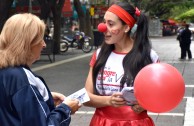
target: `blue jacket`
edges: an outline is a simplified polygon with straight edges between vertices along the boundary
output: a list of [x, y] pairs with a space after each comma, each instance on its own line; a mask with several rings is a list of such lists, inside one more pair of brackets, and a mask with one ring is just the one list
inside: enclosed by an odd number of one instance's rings
[[69, 126], [69, 124], [71, 120], [70, 114], [71, 112], [69, 107], [63, 103], [58, 106], [55, 109], [54, 104], [54, 102], [52, 98], [51, 94], [43, 79], [43, 78], [40, 77], [34, 74], [28, 67], [24, 66], [20, 66], [18, 67], [10, 67], [2, 69], [0, 69], [0, 125], [3, 126]]

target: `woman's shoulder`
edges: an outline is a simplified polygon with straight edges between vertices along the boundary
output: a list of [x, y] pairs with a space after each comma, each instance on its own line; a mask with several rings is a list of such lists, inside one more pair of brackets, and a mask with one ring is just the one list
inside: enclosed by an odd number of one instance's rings
[[24, 86], [28, 85], [28, 80], [24, 71], [22, 67], [6, 67], [8, 68], [1, 69], [0, 72], [0, 77], [2, 78], [1, 82], [2, 80], [6, 85], [5, 84], [6, 90], [9, 90], [9, 93], [12, 94], [13, 94], [24, 87]]
[[19, 67], [8, 67], [1, 70], [1, 73], [2, 71], [5, 77], [10, 77], [14, 78], [23, 77], [25, 75], [23, 70], [22, 67], [18, 66]]

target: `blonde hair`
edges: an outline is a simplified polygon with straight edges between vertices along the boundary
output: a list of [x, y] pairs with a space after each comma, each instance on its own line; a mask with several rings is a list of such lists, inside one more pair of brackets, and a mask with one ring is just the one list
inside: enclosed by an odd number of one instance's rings
[[25, 13], [21, 14], [16, 14], [9, 18], [4, 25], [0, 37], [0, 58], [1, 56], [0, 64], [0, 68], [3, 68], [8, 66], [12, 66], [27, 65], [29, 61], [32, 57], [31, 51], [31, 47], [35, 45], [40, 43], [43, 38], [45, 30], [45, 23], [42, 21], [36, 16], [32, 14], [28, 13]]

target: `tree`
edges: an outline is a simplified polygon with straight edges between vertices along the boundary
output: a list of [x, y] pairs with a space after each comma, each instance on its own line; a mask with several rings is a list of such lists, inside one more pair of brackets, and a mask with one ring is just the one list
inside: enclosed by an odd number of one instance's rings
[[[49, 16], [50, 12], [51, 12], [53, 16], [54, 28], [54, 37], [53, 37], [55, 41], [54, 42], [54, 52], [55, 54], [59, 52], [60, 33], [61, 21], [61, 14], [62, 8], [64, 4], [65, 0], [36, 0], [39, 2], [41, 9], [41, 13], [40, 18], [46, 21]], [[0, 32], [5, 22], [9, 16], [10, 16], [9, 11], [14, 0], [1, 0], [0, 3]], [[18, 0], [18, 2], [22, 2], [24, 0]]]
[[84, 32], [86, 28], [85, 25], [86, 25], [85, 20], [85, 15], [83, 10], [82, 9], [81, 3], [80, 0], [74, 0], [73, 3], [78, 15], [79, 21], [79, 23], [82, 25], [79, 26], [79, 30], [83, 32]]
[[0, 0], [0, 31], [1, 31], [5, 22], [9, 16], [9, 11], [13, 2], [13, 0]]
[[178, 6], [175, 6], [175, 7], [171, 9], [171, 18], [173, 18], [177, 20], [182, 21], [194, 22], [194, 9], [193, 11], [194, 6], [194, 2], [187, 2], [189, 1], [185, 2]]
[[51, 6], [51, 10], [53, 15], [54, 31], [54, 35], [53, 37], [55, 42], [54, 47], [54, 53], [59, 53], [60, 40], [61, 28], [61, 13], [63, 6], [65, 2], [65, 0], [49, 0], [52, 2], [49, 2]]
[[[182, 8], [186, 7], [188, 8], [192, 6], [192, 8], [194, 3], [190, 1], [186, 0], [141, 0], [140, 6], [141, 4], [141, 10], [142, 8], [145, 12], [149, 12], [150, 16], [154, 16], [165, 19], [171, 17], [175, 17], [179, 15], [184, 11], [182, 9], [174, 11], [174, 7], [175, 9], [178, 5], [179, 6]], [[173, 15], [175, 16], [172, 16]]]
[[39, 2], [41, 10], [40, 18], [44, 20], [45, 22], [47, 20], [51, 11], [51, 6], [47, 0], [36, 0]]
[[[92, 39], [93, 41], [94, 39], [93, 35], [94, 37], [91, 27], [90, 16], [88, 8], [86, 8], [86, 12], [85, 14], [82, 8], [80, 0], [74, 0], [73, 3], [77, 12], [79, 21], [80, 27], [79, 26], [80, 31], [84, 32], [86, 35], [91, 37]], [[94, 43], [89, 43], [92, 44]], [[91, 42], [93, 42], [92, 40]]]
[[185, 20], [194, 21], [194, 9], [191, 9], [187, 11], [186, 12], [181, 14], [174, 19], [178, 20]]
[[44, 19], [46, 21], [49, 16], [49, 15], [51, 12], [53, 16], [54, 30], [54, 37], [53, 35], [54, 43], [54, 53], [57, 54], [59, 53], [60, 40], [61, 28], [61, 13], [63, 6], [65, 2], [65, 0], [38, 0], [41, 7], [41, 14], [40, 18]]

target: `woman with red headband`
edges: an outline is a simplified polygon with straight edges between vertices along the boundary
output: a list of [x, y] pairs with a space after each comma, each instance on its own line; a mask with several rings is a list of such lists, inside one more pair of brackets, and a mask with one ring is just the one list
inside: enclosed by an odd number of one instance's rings
[[[152, 50], [148, 35], [148, 21], [145, 15], [135, 8], [126, 2], [121, 2], [112, 5], [106, 12], [104, 16], [104, 23], [99, 25], [99, 31], [104, 32], [104, 42], [101, 47], [94, 53], [90, 62], [90, 68], [85, 87], [87, 90], [91, 100], [83, 105], [97, 108], [95, 112], [90, 123], [90, 126], [154, 126], [152, 119], [148, 116], [147, 111], [143, 108], [136, 102], [129, 105], [123, 96], [121, 92], [123, 88], [128, 87], [133, 87], [133, 81], [139, 71], [145, 66], [152, 63], [158, 62], [158, 55]], [[134, 27], [136, 27], [136, 31], [132, 34]]]

